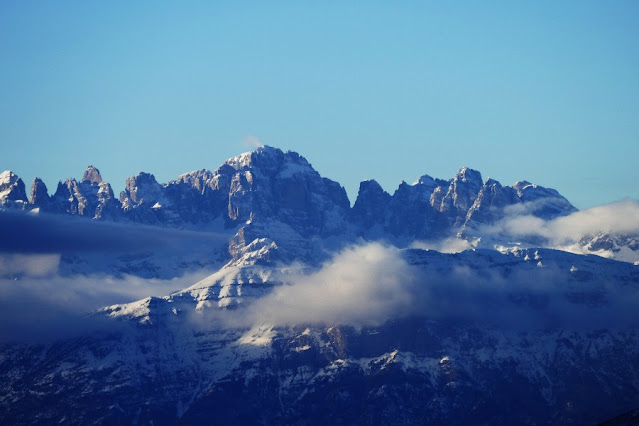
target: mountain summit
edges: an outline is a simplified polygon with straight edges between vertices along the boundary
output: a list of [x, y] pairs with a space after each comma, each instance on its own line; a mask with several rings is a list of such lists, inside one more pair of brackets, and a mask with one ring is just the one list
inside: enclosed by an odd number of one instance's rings
[[129, 222], [174, 228], [235, 230], [235, 235], [228, 248], [231, 259], [239, 260], [263, 238], [276, 243], [261, 252], [269, 252], [269, 259], [320, 259], [326, 243], [346, 236], [350, 242], [356, 238], [389, 240], [402, 246], [416, 240], [425, 240], [461, 234], [477, 237], [479, 227], [502, 219], [509, 208], [515, 206], [543, 219], [549, 219], [574, 212], [575, 208], [556, 191], [522, 181], [509, 188], [492, 179], [483, 182], [480, 171], [464, 167], [451, 179], [445, 180], [423, 175], [412, 185], [402, 182], [392, 195], [387, 193], [373, 180], [363, 182], [352, 209], [344, 188], [340, 184], [320, 175], [305, 158], [297, 153], [263, 145], [253, 151], [230, 158], [213, 171], [204, 169], [186, 173], [167, 183], [159, 183], [151, 173], [142, 172], [127, 179], [124, 191], [116, 198], [109, 183], [103, 181], [100, 171], [92, 165], [87, 167], [80, 181], [72, 178], [59, 183], [53, 196], [48, 196], [45, 184], [37, 178], [32, 185], [31, 197], [27, 198], [22, 181], [12, 172], [2, 172], [0, 183], [0, 204], [3, 209], [34, 210], [52, 213], [82, 216], [104, 221]]

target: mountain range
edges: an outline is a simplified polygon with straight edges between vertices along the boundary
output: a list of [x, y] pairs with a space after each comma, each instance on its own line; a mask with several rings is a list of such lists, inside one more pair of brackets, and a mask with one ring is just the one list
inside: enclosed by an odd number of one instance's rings
[[[149, 172], [130, 177], [118, 199], [95, 167], [89, 166], [80, 180], [61, 181], [52, 196], [39, 178], [34, 181], [28, 197], [23, 180], [8, 170], [0, 175], [0, 248], [7, 256], [0, 265], [0, 281], [7, 296], [0, 298], [7, 333], [0, 343], [0, 423], [267, 424], [594, 424], [639, 407], [639, 331], [635, 313], [639, 305], [639, 269], [632, 262], [639, 248], [636, 234], [603, 229], [575, 234], [563, 247], [546, 232], [519, 232], [527, 223], [560, 225], [581, 212], [555, 190], [522, 181], [506, 187], [465, 166], [449, 180], [423, 176], [389, 194], [374, 180], [363, 181], [352, 207], [342, 185], [320, 175], [301, 155], [265, 146], [227, 160], [214, 171], [196, 170], [161, 185]], [[102, 306], [36, 326], [40, 333], [22, 332], [17, 318], [27, 310], [46, 318], [33, 289], [55, 279], [60, 288], [96, 281], [105, 286], [132, 278], [174, 282], [178, 289], [166, 294]], [[56, 260], [54, 271], [35, 277], [24, 269], [7, 269], [11, 259], [23, 264], [44, 254]], [[199, 280], [187, 281], [194, 270], [203, 273]], [[613, 260], [621, 253], [628, 262]], [[582, 254], [594, 252], [611, 258]]]
[[297, 154], [265, 146], [226, 161], [214, 171], [200, 170], [184, 174], [165, 184], [158, 183], [152, 174], [142, 172], [127, 179], [125, 188], [116, 199], [111, 184], [103, 182], [98, 168], [89, 166], [79, 181], [72, 179], [59, 182], [56, 191], [51, 196], [42, 180], [35, 178], [28, 197], [22, 180], [9, 170], [0, 174], [0, 206], [6, 210], [20, 210], [81, 216], [98, 220], [190, 229], [238, 229], [229, 249], [233, 259], [240, 259], [245, 247], [263, 237], [275, 241], [284, 259], [302, 258], [310, 261], [316, 248], [307, 244], [313, 240], [323, 240], [335, 236], [373, 240], [384, 239], [398, 245], [407, 245], [413, 241], [462, 236], [470, 240], [481, 236], [480, 227], [496, 223], [511, 211], [517, 210], [547, 220], [575, 212], [576, 208], [556, 191], [523, 181], [516, 182], [513, 186], [503, 186], [493, 179], [483, 181], [480, 172], [464, 167], [452, 179], [444, 180], [424, 175], [411, 185], [402, 182], [392, 195], [384, 191], [375, 180], [361, 182], [358, 195], [352, 208], [343, 187], [336, 182], [320, 176], [306, 159]]

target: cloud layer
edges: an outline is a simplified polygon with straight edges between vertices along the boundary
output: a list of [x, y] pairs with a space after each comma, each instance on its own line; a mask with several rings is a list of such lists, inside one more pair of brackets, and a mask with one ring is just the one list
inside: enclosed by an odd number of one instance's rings
[[415, 280], [415, 271], [400, 257], [398, 249], [374, 243], [345, 249], [315, 273], [293, 277], [291, 284], [278, 287], [270, 294], [254, 303], [250, 310], [250, 317], [255, 323], [265, 322], [280, 325], [292, 325], [300, 323], [316, 323], [320, 322], [351, 323], [366, 325], [379, 324], [394, 316], [409, 313], [414, 304]]
[[87, 314], [107, 305], [132, 302], [150, 296], [163, 296], [187, 286], [208, 275], [211, 271], [198, 271], [181, 277], [169, 279], [148, 279], [132, 276], [126, 276], [120, 279], [105, 275], [64, 277], [56, 274], [58, 255], [13, 255], [0, 257], [0, 263], [6, 272], [8, 268], [22, 277], [13, 279], [0, 279], [0, 342], [17, 340], [45, 342], [73, 336], [98, 328], [115, 326], [114, 322], [106, 323], [98, 318], [88, 317]]
[[[610, 276], [596, 268], [592, 270], [578, 270], [573, 263], [579, 264], [580, 257], [568, 255], [545, 259], [543, 268], [538, 266], [538, 261], [508, 260], [503, 265], [483, 253], [470, 252], [460, 255], [430, 253], [417, 265], [407, 264], [405, 252], [392, 247], [373, 243], [349, 248], [338, 254], [319, 270], [309, 275], [298, 275], [287, 285], [275, 288], [272, 293], [244, 309], [228, 312], [227, 325], [253, 327], [262, 325], [285, 326], [308, 324], [374, 326], [396, 318], [416, 316], [437, 320], [467, 321], [520, 330], [565, 327], [577, 329], [625, 328], [639, 326], [639, 321], [633, 313], [639, 309], [639, 285], [623, 285], [615, 275]], [[627, 281], [639, 278], [631, 265], [619, 264]], [[492, 256], [508, 256], [492, 252]]]
[[[313, 273], [292, 275], [288, 284], [279, 287], [247, 307], [233, 311], [209, 313], [231, 326], [248, 327], [263, 324], [286, 326], [301, 324], [349, 324], [374, 327], [394, 318], [417, 315], [438, 320], [454, 319], [485, 322], [510, 327], [555, 327], [562, 326], [595, 328], [639, 326], [635, 313], [639, 308], [637, 284], [624, 286], [602, 273], [571, 273], [571, 264], [549, 265], [544, 258], [544, 268], [536, 268], [536, 262], [513, 264], [511, 268], [500, 269], [482, 261], [480, 255], [469, 259], [454, 256], [475, 256], [471, 254], [446, 255], [434, 253], [427, 263], [416, 266], [408, 263], [404, 252], [394, 247], [374, 243], [350, 247], [340, 252]], [[2, 215], [0, 222], [0, 276], [17, 278], [0, 280], [0, 341], [22, 338], [42, 339], [77, 332], [79, 323], [86, 328], [83, 315], [102, 306], [132, 301], [151, 296], [161, 296], [189, 286], [211, 271], [201, 271], [185, 277], [162, 280], [126, 276], [121, 279], [99, 275], [64, 277], [56, 275], [61, 251], [74, 250], [99, 253], [124, 250], [188, 246], [193, 240], [205, 244], [226, 240], [214, 234], [177, 231], [80, 221], [56, 217], [35, 218], [24, 215]], [[585, 236], [599, 233], [626, 234], [639, 233], [639, 202], [623, 201], [547, 221], [528, 215], [510, 215], [495, 225], [483, 229], [487, 234], [526, 239], [543, 239], [548, 245], [557, 246], [573, 243]], [[412, 248], [431, 249], [446, 253], [456, 253], [471, 248], [464, 240], [448, 239], [427, 243], [415, 243]]]
[[630, 234], [639, 233], [639, 201], [627, 200], [610, 204], [599, 206], [547, 221], [537, 217], [519, 212], [509, 211], [505, 218], [494, 225], [481, 227], [481, 233], [492, 235], [505, 235], [522, 238], [540, 237], [546, 240], [552, 245], [570, 244], [579, 241], [582, 237], [601, 233], [622, 234]]

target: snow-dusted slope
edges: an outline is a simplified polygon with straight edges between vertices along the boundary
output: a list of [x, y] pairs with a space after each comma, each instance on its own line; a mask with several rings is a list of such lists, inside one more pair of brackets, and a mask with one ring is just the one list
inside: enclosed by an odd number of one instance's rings
[[[0, 352], [0, 422], [52, 422], [91, 423], [132, 422], [207, 423], [213, 418], [222, 423], [312, 423], [537, 424], [587, 423], [608, 418], [639, 405], [639, 337], [635, 322], [620, 319], [618, 294], [636, 297], [639, 290], [639, 270], [632, 265], [591, 256], [581, 256], [550, 250], [539, 249], [510, 252], [472, 251], [447, 255], [432, 251], [408, 250], [400, 256], [420, 274], [418, 300], [422, 309], [402, 314], [379, 325], [354, 327], [330, 322], [284, 326], [246, 322], [254, 297], [286, 283], [287, 269], [230, 266], [191, 287], [164, 298], [147, 298], [134, 303], [111, 306], [86, 319], [98, 321], [89, 335], [52, 344], [3, 346]], [[228, 310], [228, 299], [241, 298], [247, 304]], [[570, 322], [580, 314], [603, 322]], [[497, 282], [501, 291], [486, 286]], [[441, 283], [432, 277], [450, 277]]]
[[25, 186], [22, 180], [15, 174], [9, 170], [7, 170], [0, 173], [0, 207], [5, 208], [18, 209], [22, 209], [26, 207], [26, 199]]

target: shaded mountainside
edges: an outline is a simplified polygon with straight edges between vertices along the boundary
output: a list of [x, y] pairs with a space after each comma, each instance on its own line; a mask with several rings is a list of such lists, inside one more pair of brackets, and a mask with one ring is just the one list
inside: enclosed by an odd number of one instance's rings
[[[623, 290], [635, 295], [639, 289], [639, 271], [629, 264], [547, 250], [504, 254], [488, 251], [468, 251], [457, 255], [410, 249], [401, 256], [426, 277], [449, 276], [461, 263], [481, 277], [489, 274], [514, 283], [521, 272], [538, 281], [552, 269], [554, 278], [546, 283], [556, 289], [551, 299], [539, 302], [534, 291], [513, 286], [501, 303], [530, 313], [533, 324], [519, 325], [493, 318], [430, 314], [428, 305], [377, 325], [350, 326], [346, 325], [227, 326], [223, 314], [244, 318], [252, 305], [234, 310], [219, 309], [229, 303], [205, 303], [231, 297], [249, 297], [267, 294], [287, 279], [281, 272], [254, 267], [252, 273], [235, 270], [214, 277], [175, 295], [108, 307], [91, 317], [100, 320], [93, 333], [49, 344], [29, 345], [4, 345], [0, 352], [0, 423], [67, 423], [206, 424], [210, 422], [256, 424], [500, 424], [586, 424], [601, 421], [639, 405], [639, 335], [635, 324], [608, 323], [604, 328], [566, 323], [547, 324], [541, 319], [554, 316], [552, 305], [556, 297], [580, 314], [605, 319], [619, 309], [613, 293]], [[454, 295], [439, 294], [438, 304], [465, 303]], [[541, 269], [532, 256], [545, 260], [547, 267]], [[424, 292], [432, 287], [423, 279]]]

